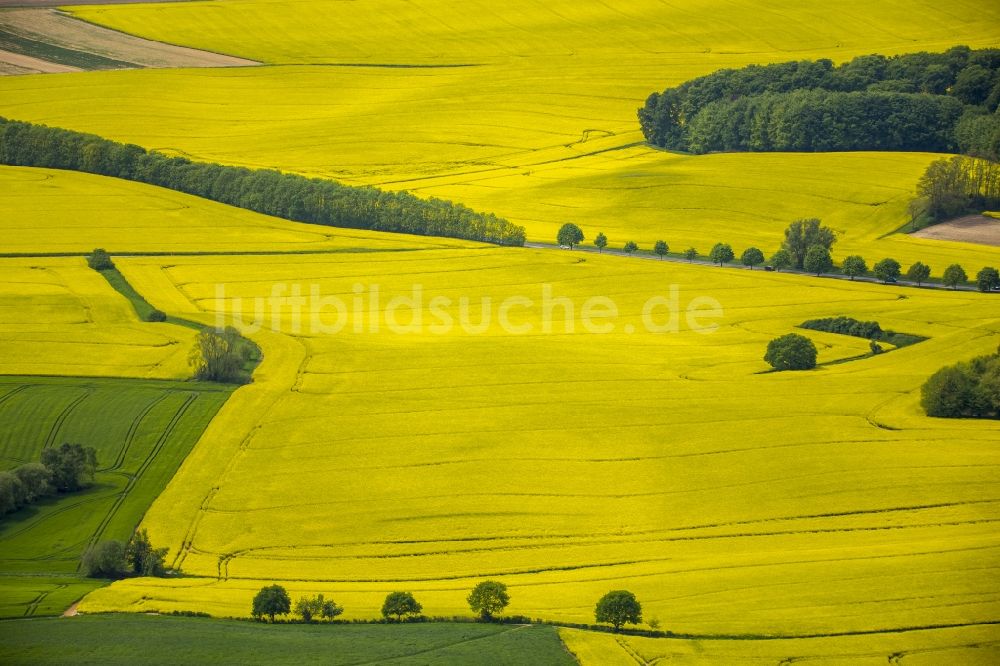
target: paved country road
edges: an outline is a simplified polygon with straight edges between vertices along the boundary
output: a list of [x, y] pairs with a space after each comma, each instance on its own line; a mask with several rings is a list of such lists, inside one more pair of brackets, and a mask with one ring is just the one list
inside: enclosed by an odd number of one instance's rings
[[[556, 250], [567, 252], [597, 254], [598, 250], [591, 246], [578, 246], [570, 250], [553, 243], [526, 242], [524, 247], [534, 249]], [[638, 259], [660, 261], [660, 257], [645, 251], [640, 251], [630, 256], [621, 250], [605, 248], [601, 254], [625, 257], [631, 259]], [[926, 289], [935, 289], [952, 291], [952, 288], [938, 283], [926, 283], [919, 284], [901, 279], [885, 286], [899, 286]], [[716, 264], [702, 258], [697, 258], [690, 261], [675, 255], [663, 257], [662, 261], [687, 264], [694, 264], [719, 268]], [[834, 279], [852, 281], [848, 276], [837, 274], [824, 274], [816, 276], [806, 271], [795, 269], [782, 269], [782, 273], [796, 274], [823, 279]], [[867, 276], [855, 277], [853, 282], [866, 282], [878, 284], [883, 284], [878, 278]], [[750, 270], [738, 262], [722, 265], [721, 269], [740, 270]], [[972, 285], [958, 286], [954, 291], [979, 292], [978, 288]], [[763, 266], [753, 270], [764, 271]], [[1000, 291], [993, 291], [994, 294], [1000, 294]]]

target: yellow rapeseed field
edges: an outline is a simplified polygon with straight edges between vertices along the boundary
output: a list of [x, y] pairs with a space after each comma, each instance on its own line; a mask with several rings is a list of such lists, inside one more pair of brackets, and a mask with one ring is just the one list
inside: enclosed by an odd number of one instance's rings
[[[285, 581], [293, 595], [319, 590], [346, 604], [348, 617], [371, 617], [387, 590], [412, 589], [430, 614], [462, 613], [466, 591], [484, 576], [502, 579], [512, 588], [511, 612], [577, 622], [590, 621], [595, 600], [608, 589], [628, 588], [641, 598], [646, 614], [674, 632], [714, 634], [822, 633], [989, 620], [996, 606], [996, 589], [983, 581], [1000, 545], [993, 529], [999, 480], [991, 451], [1000, 431], [995, 423], [929, 419], [918, 409], [919, 386], [938, 366], [997, 348], [1000, 321], [991, 297], [590, 255], [498, 248], [330, 256], [125, 259], [122, 271], [154, 302], [208, 319], [241, 303], [247, 324], [258, 296], [265, 328], [254, 334], [266, 354], [256, 382], [235, 394], [143, 523], [190, 578], [122, 582], [88, 596], [83, 609], [195, 610], [241, 615], [264, 580]], [[930, 340], [874, 358], [836, 363], [867, 351], [865, 340], [813, 332], [824, 366], [814, 372], [762, 374], [765, 343], [805, 319], [843, 314], [878, 321], [886, 328], [928, 336]], [[610, 332], [567, 331], [558, 305], [550, 332], [544, 327], [545, 286], [579, 310], [589, 297], [608, 297], [618, 310]], [[306, 306], [297, 332], [291, 304], [272, 308], [273, 284], [344, 301], [349, 311], [338, 334], [316, 334], [309, 320], [314, 310], [332, 327], [336, 308]], [[680, 332], [651, 332], [641, 314], [650, 297], [671, 295], [674, 284], [681, 313]], [[690, 330], [685, 309], [699, 297], [716, 299], [722, 310], [712, 334]], [[478, 325], [482, 297], [492, 298], [493, 318], [481, 332], [465, 330], [460, 319], [463, 295], [474, 304], [466, 327]], [[415, 305], [392, 299], [413, 294], [412, 285], [420, 284], [420, 330], [392, 331], [412, 325]], [[497, 309], [508, 298], [527, 298], [507, 313], [516, 331], [504, 330]], [[447, 314], [456, 322], [450, 330], [432, 330]], [[666, 324], [667, 304], [654, 312], [654, 323]], [[452, 299], [434, 311], [434, 297]], [[377, 283], [380, 303], [369, 301]]]
[[934, 156], [905, 154], [780, 155], [757, 154], [684, 157], [643, 147], [635, 112], [649, 93], [719, 68], [825, 56], [839, 62], [859, 54], [941, 50], [960, 42], [976, 47], [1000, 45], [1000, 17], [993, 3], [892, 2], [862, 7], [850, 2], [757, 4], [713, 1], [674, 5], [645, 1], [621, 7], [591, 3], [520, 0], [499, 10], [484, 2], [466, 3], [460, 12], [449, 2], [394, 3], [387, 0], [277, 3], [248, 0], [72, 8], [76, 15], [134, 34], [254, 58], [281, 66], [212, 70], [100, 72], [69, 76], [0, 78], [0, 114], [86, 131], [193, 158], [256, 167], [269, 167], [455, 200], [524, 223], [532, 240], [552, 241], [557, 227], [568, 219], [582, 225], [589, 238], [604, 230], [613, 246], [632, 239], [645, 248], [662, 238], [678, 251], [692, 245], [704, 252], [717, 241], [773, 251], [787, 222], [802, 217], [820, 217], [843, 233], [834, 258], [860, 252], [872, 263], [885, 256], [928, 263], [936, 275], [956, 260], [972, 271], [997, 260], [999, 251], [882, 236], [903, 225], [918, 176]]
[[[833, 661], [854, 658], [963, 661], [995, 656], [997, 619], [1000, 491], [996, 422], [927, 419], [919, 406], [919, 387], [940, 366], [996, 350], [1000, 337], [997, 300], [988, 296], [576, 253], [492, 247], [295, 225], [140, 186], [31, 170], [3, 171], [5, 208], [33, 197], [64, 213], [60, 223], [26, 210], [20, 227], [40, 227], [38, 238], [17, 237], [18, 251], [82, 251], [99, 242], [119, 251], [231, 252], [320, 250], [312, 254], [119, 257], [122, 273], [154, 306], [208, 324], [242, 306], [244, 330], [265, 352], [252, 384], [236, 390], [142, 523], [185, 577], [121, 581], [87, 596], [81, 610], [195, 610], [243, 617], [260, 586], [280, 581], [293, 596], [322, 592], [346, 607], [346, 618], [374, 617], [389, 590], [411, 590], [429, 615], [465, 614], [468, 589], [487, 576], [509, 584], [512, 614], [591, 623], [595, 601], [609, 589], [630, 589], [642, 601], [645, 619], [688, 638], [657, 640], [564, 632], [564, 641], [585, 662], [771, 660], [805, 656]], [[677, 155], [644, 147], [634, 113], [648, 93], [719, 68], [780, 61], [1000, 45], [1000, 9], [988, 2], [756, 3], [709, 0], [685, 3], [482, 2], [277, 2], [239, 1], [71, 8], [75, 15], [135, 34], [261, 60], [269, 66], [239, 69], [134, 71], [0, 78], [0, 115], [90, 132], [195, 159], [289, 171], [447, 198], [524, 223], [532, 240], [552, 241], [559, 224], [571, 220], [619, 245], [667, 240], [674, 251], [721, 242], [773, 251], [791, 219], [816, 216], [840, 232], [833, 254], [928, 262], [936, 275], [953, 261], [969, 270], [1000, 263], [1000, 249], [896, 236], [918, 177], [935, 155], [902, 153]], [[807, 319], [838, 315], [877, 320], [885, 328], [929, 337], [925, 342], [865, 359], [866, 340], [813, 332], [822, 367], [806, 373], [768, 373], [762, 358], [767, 342]], [[80, 259], [1, 260], [14, 285], [33, 266], [71, 266], [93, 280]], [[772, 635], [816, 636], [789, 642], [701, 640], [699, 636], [754, 638]], [[60, 285], [58, 317], [81, 311]], [[580, 316], [617, 310], [588, 329]], [[62, 180], [63, 194], [38, 190]], [[259, 301], [262, 328], [249, 323]], [[572, 330], [560, 317], [572, 306]]]
[[46, 258], [0, 259], [0, 374], [21, 374], [185, 378], [191, 374], [186, 357], [194, 339], [194, 330], [166, 323], [151, 324], [140, 321], [130, 303], [113, 289], [101, 275], [88, 268], [82, 257], [64, 258]]

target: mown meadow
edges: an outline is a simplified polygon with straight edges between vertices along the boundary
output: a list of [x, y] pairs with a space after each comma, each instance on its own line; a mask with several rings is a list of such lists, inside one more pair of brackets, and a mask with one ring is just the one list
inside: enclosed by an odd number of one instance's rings
[[[279, 581], [294, 597], [321, 592], [344, 606], [346, 619], [373, 618], [388, 591], [410, 589], [429, 615], [467, 614], [467, 591], [487, 576], [509, 585], [512, 613], [571, 623], [592, 623], [595, 600], [612, 588], [636, 592], [646, 621], [678, 635], [673, 639], [558, 631], [580, 662], [751, 663], [795, 659], [989, 663], [997, 658], [999, 471], [996, 422], [927, 418], [920, 409], [920, 386], [938, 367], [997, 350], [1000, 325], [995, 297], [545, 249], [516, 248], [293, 224], [153, 187], [89, 175], [2, 167], [4, 221], [13, 231], [3, 251], [38, 254], [108, 248], [128, 282], [157, 309], [204, 325], [227, 320], [242, 306], [244, 331], [264, 352], [253, 383], [235, 390], [141, 522], [183, 577], [124, 580], [86, 595], [83, 613], [196, 611], [245, 618], [258, 588]], [[896, 235], [930, 154], [890, 153], [682, 155], [644, 146], [635, 113], [647, 93], [720, 68], [805, 58], [834, 58], [1000, 44], [999, 11], [991, 3], [776, 3], [764, 9], [737, 2], [629, 3], [628, 8], [563, 1], [453, 7], [451, 3], [237, 1], [71, 8], [73, 14], [132, 34], [260, 60], [263, 67], [115, 72], [0, 78], [0, 116], [94, 133], [192, 159], [293, 172], [449, 199], [526, 226], [529, 240], [551, 243], [566, 220], [608, 235], [612, 247], [665, 239], [674, 252], [725, 242], [775, 251], [789, 221], [817, 216], [839, 233], [833, 256], [928, 262], [936, 274], [955, 261], [970, 271], [1000, 263], [1000, 248]], [[46, 363], [72, 374], [178, 378], [193, 331], [142, 324], [78, 257], [0, 258], [6, 310], [61, 327], [45, 334], [36, 323], [6, 332], [11, 374], [43, 374]], [[845, 315], [928, 340], [872, 357], [865, 339], [795, 328], [803, 321]], [[795, 330], [816, 342], [821, 367], [806, 373], [769, 372], [762, 358], [767, 341]], [[580, 322], [584, 303], [607, 298], [617, 310], [599, 333]], [[73, 333], [94, 323], [120, 360], [108, 364]], [[265, 627], [293, 642], [314, 631], [339, 641], [338, 628]], [[678, 329], [653, 332], [644, 307], [663, 296], [653, 322], [663, 325], [676, 302]], [[277, 307], [275, 286], [329, 299]], [[347, 304], [342, 329], [317, 332], [336, 312], [329, 298]], [[705, 313], [705, 330], [685, 317], [693, 302]], [[109, 303], [119, 310], [93, 323], [87, 317]], [[169, 333], [177, 341], [169, 355], [153, 343]], [[572, 331], [561, 319], [568, 300], [574, 310]], [[492, 319], [482, 323], [482, 299], [490, 299]], [[251, 325], [257, 301], [264, 325]]]

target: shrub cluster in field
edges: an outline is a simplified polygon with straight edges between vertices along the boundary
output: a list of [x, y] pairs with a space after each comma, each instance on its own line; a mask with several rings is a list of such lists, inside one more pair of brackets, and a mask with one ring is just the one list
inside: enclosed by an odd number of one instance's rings
[[721, 70], [649, 96], [638, 114], [644, 136], [651, 144], [669, 149], [702, 153], [712, 151], [809, 151], [888, 150], [949, 152], [958, 149], [995, 158], [1000, 150], [1000, 119], [993, 113], [1000, 104], [1000, 49], [973, 50], [958, 45], [942, 54], [919, 53], [889, 57], [878, 55], [861, 56], [839, 66], [826, 59]]
[[1000, 418], [1000, 347], [997, 353], [975, 358], [970, 361], [942, 368], [929, 378], [922, 388], [922, 405], [928, 416], [946, 417]]
[[0, 516], [16, 511], [34, 502], [57, 493], [75, 492], [92, 485], [97, 467], [96, 450], [92, 447], [84, 447], [78, 444], [63, 443], [59, 448], [47, 448], [42, 451], [40, 463], [27, 463], [19, 466], [10, 471], [0, 471]]
[[[634, 594], [626, 590], [614, 590], [604, 595], [597, 603], [595, 609], [595, 621], [610, 624], [617, 632], [625, 623], [638, 624], [642, 622], [642, 608]], [[477, 583], [466, 599], [470, 609], [484, 622], [495, 621], [510, 602], [507, 586], [502, 582], [488, 580]], [[261, 622], [266, 616], [273, 624], [277, 616], [286, 615], [292, 612], [293, 606], [287, 591], [283, 586], [275, 584], [260, 589], [252, 601], [251, 616]], [[393, 591], [386, 596], [381, 611], [384, 620], [397, 622], [410, 621], [427, 621], [422, 614], [423, 607], [409, 591]], [[294, 612], [308, 624], [318, 618], [332, 620], [342, 614], [344, 609], [332, 600], [327, 600], [320, 594], [312, 597], [302, 596], [294, 605]], [[654, 619], [654, 630], [659, 623]]]
[[198, 162], [147, 151], [139, 146], [119, 143], [88, 134], [0, 118], [0, 164], [76, 170], [161, 186], [265, 214], [296, 221], [341, 227], [458, 238], [507, 245], [524, 245], [525, 229], [492, 214], [479, 213], [458, 204], [438, 199], [422, 199], [405, 192], [387, 192], [371, 187], [351, 187], [329, 180], [307, 178], [274, 170], [257, 170]]
[[101, 541], [86, 550], [82, 558], [83, 571], [87, 576], [105, 578], [120, 578], [126, 576], [163, 576], [166, 572], [164, 563], [168, 548], [154, 548], [150, 541], [146, 529], [136, 530], [126, 544], [116, 540]]

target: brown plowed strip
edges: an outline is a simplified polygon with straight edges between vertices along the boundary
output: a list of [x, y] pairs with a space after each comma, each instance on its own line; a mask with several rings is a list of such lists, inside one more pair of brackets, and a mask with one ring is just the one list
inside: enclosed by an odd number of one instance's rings
[[[0, 10], [0, 27], [22, 37], [71, 50], [94, 54], [115, 60], [152, 68], [253, 66], [259, 64], [255, 61], [143, 39], [85, 22], [53, 9], [23, 8]], [[37, 71], [78, 71], [73, 69], [40, 69]]]
[[941, 240], [959, 241], [994, 246], [1000, 246], [1000, 219], [979, 215], [970, 215], [964, 217], [934, 225], [913, 233], [912, 235], [917, 237]]
[[35, 73], [57, 73], [82, 71], [78, 68], [55, 63], [25, 55], [0, 50], [0, 73], [18, 74]]

